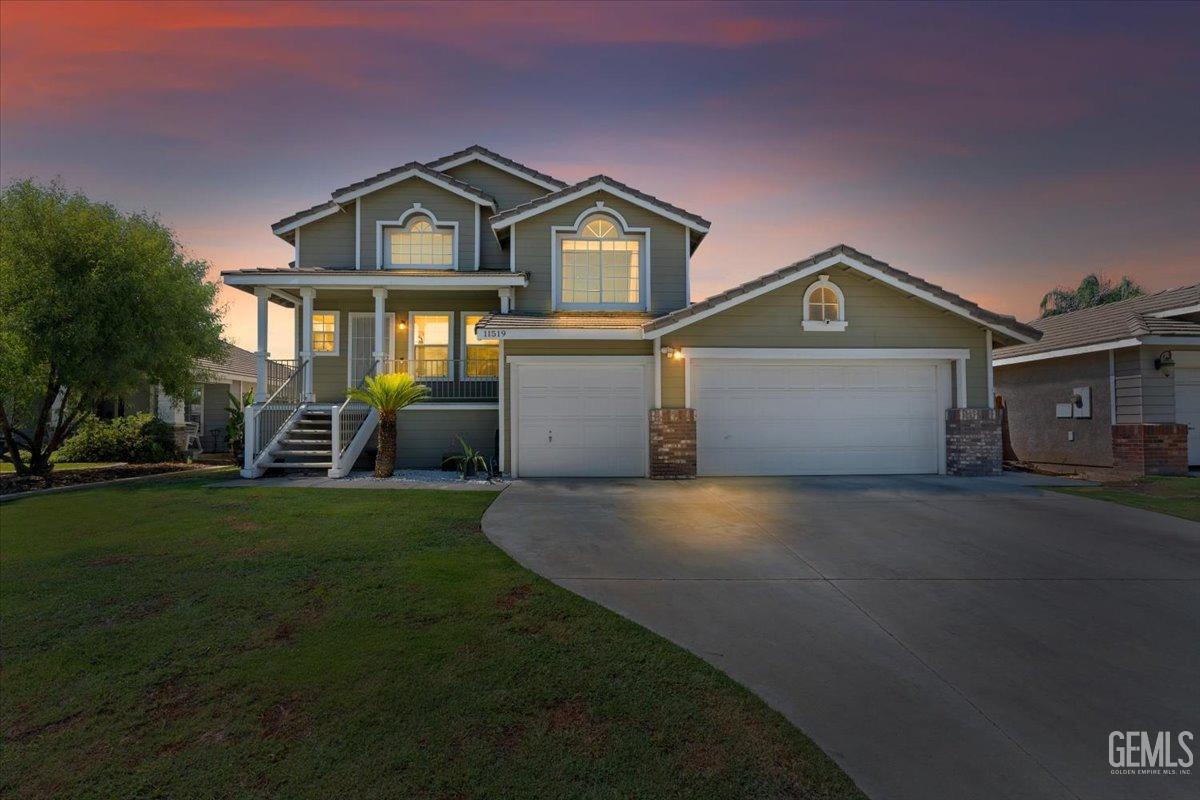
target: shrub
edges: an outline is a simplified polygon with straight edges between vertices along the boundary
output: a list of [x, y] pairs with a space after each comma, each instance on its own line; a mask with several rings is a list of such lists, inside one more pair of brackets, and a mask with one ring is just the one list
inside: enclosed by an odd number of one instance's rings
[[86, 462], [120, 462], [143, 463], [168, 461], [177, 457], [173, 428], [148, 412], [107, 421], [91, 420], [84, 424], [77, 433], [67, 440], [55, 455], [55, 461]]

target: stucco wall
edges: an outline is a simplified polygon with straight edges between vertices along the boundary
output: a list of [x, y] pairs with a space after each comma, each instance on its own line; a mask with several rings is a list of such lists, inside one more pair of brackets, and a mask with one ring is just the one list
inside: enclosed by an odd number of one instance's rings
[[[1007, 414], [1006, 426], [1013, 451], [1020, 460], [1037, 463], [1100, 467], [1112, 467], [1112, 409], [1109, 373], [1109, 355], [1106, 351], [1078, 356], [1029, 362], [995, 369], [996, 391], [1003, 399]], [[1092, 417], [1087, 419], [1056, 417], [1056, 404], [1070, 402], [1073, 388], [1085, 386], [1091, 389]], [[1073, 432], [1074, 442], [1067, 439]]]
[[[971, 351], [966, 370], [968, 406], [988, 406], [987, 383], [986, 333], [983, 328], [959, 316], [843, 267], [830, 269], [827, 274], [845, 295], [847, 330], [840, 332], [807, 332], [802, 329], [804, 292], [818, 277], [803, 278], [662, 337], [663, 346], [676, 347], [851, 348], [966, 348]], [[662, 359], [662, 403], [664, 407], [684, 407], [684, 361]]]

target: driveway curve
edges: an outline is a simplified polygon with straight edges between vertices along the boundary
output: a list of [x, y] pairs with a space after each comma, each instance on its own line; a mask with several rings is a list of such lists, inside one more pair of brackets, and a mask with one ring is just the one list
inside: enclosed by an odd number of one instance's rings
[[518, 481], [499, 497], [482, 520], [487, 537], [528, 568], [684, 646], [756, 692], [822, 746], [872, 798], [1177, 798], [1200, 796], [1199, 774], [1113, 775], [1108, 749], [1110, 731], [1200, 731], [1200, 525], [1172, 517], [1022, 486], [1006, 480], [930, 477], [707, 479], [684, 482], [558, 480]]

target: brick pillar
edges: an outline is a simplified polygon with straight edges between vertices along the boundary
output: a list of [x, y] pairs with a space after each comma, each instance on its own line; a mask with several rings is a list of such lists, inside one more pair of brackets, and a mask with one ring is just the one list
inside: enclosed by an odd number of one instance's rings
[[1114, 471], [1131, 476], [1163, 475], [1186, 476], [1188, 471], [1187, 424], [1138, 424], [1113, 424], [1112, 432]]
[[1002, 435], [1001, 422], [1003, 413], [1000, 409], [980, 408], [952, 408], [947, 410], [946, 425], [946, 442], [947, 474], [961, 476], [988, 476], [1002, 474]]
[[651, 409], [650, 414], [650, 478], [655, 479], [683, 479], [696, 477], [696, 418], [694, 409]]

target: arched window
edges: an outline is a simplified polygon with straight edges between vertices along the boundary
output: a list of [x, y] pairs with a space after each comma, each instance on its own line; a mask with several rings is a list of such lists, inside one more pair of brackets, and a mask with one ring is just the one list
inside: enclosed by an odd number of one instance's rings
[[561, 276], [560, 287], [560, 302], [565, 307], [640, 307], [642, 302], [641, 293], [641, 236], [624, 234], [618, 222], [606, 214], [596, 213], [583, 220], [576, 232], [562, 235], [560, 239]]
[[429, 217], [422, 214], [414, 214], [403, 227], [389, 228], [386, 267], [420, 267], [445, 268], [454, 265], [454, 236], [452, 231], [437, 228]]
[[845, 298], [839, 287], [832, 283], [827, 275], [821, 275], [818, 280], [809, 286], [805, 293], [803, 301], [803, 329], [807, 331], [843, 331], [847, 325], [845, 314]]

